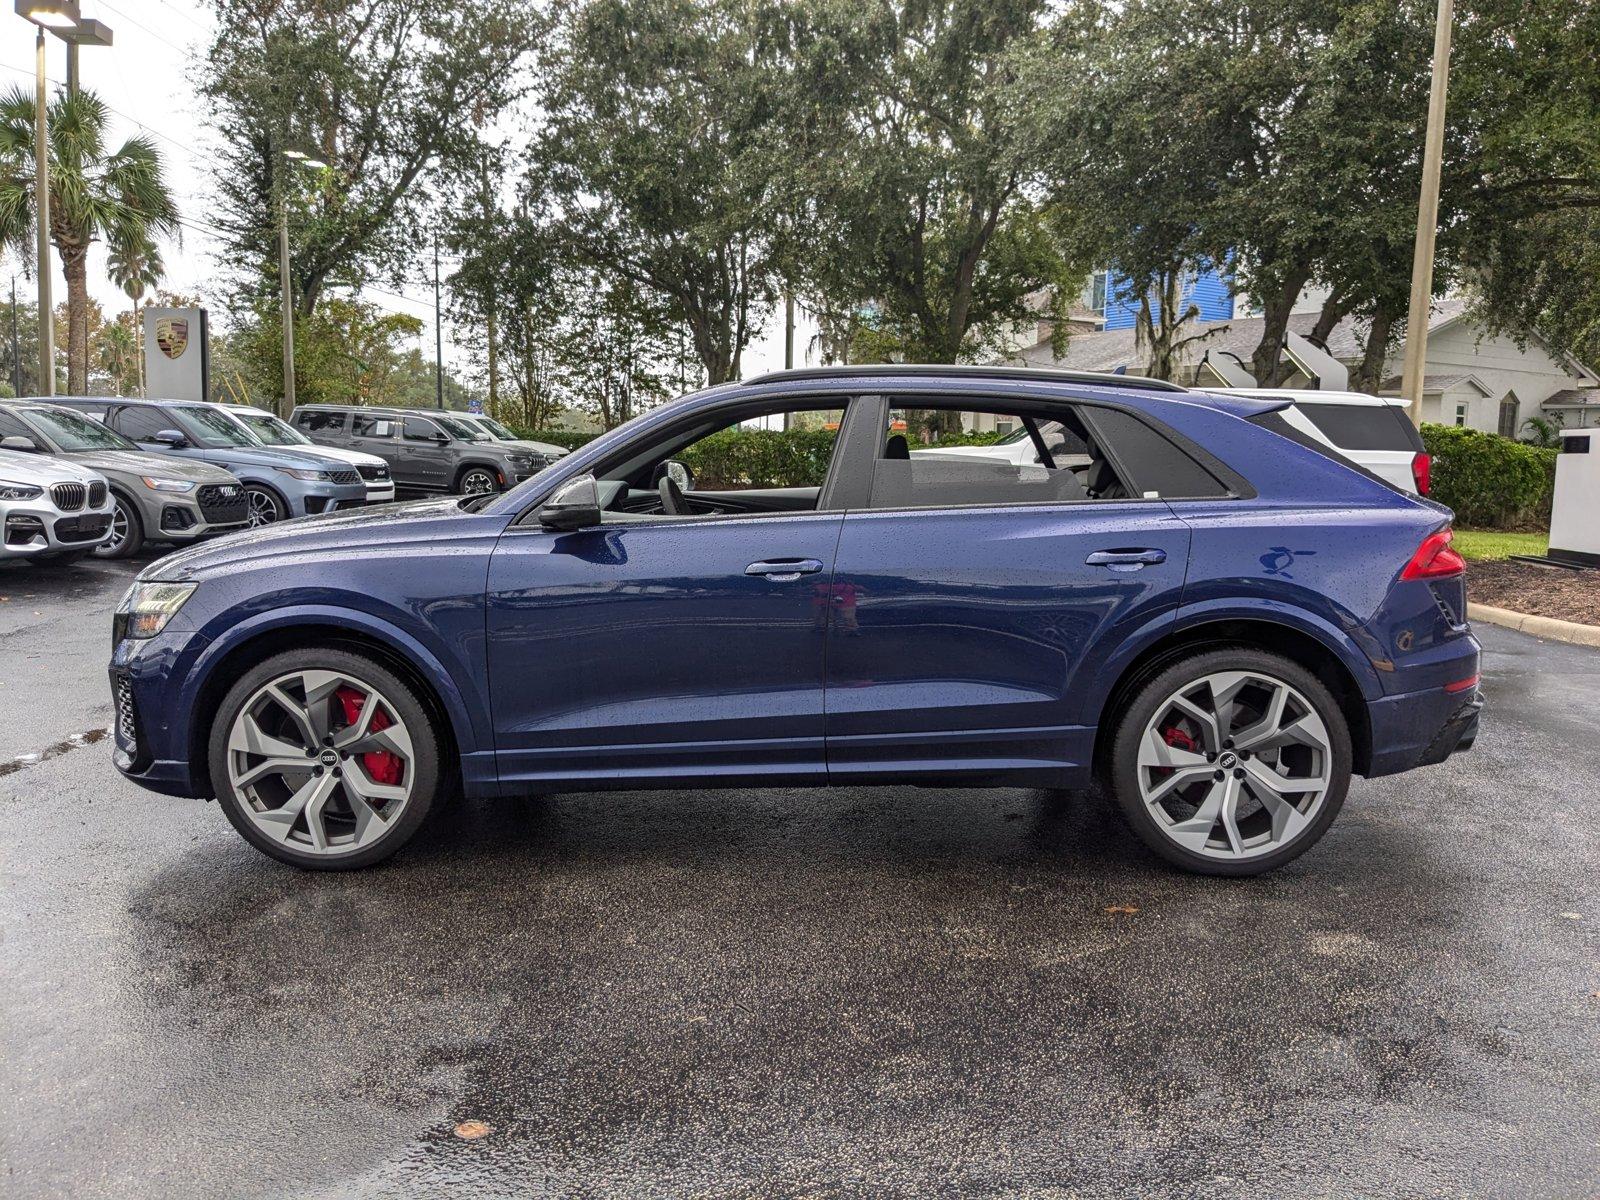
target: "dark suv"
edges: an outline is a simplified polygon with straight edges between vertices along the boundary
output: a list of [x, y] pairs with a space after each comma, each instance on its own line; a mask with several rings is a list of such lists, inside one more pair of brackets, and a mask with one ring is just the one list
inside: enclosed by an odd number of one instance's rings
[[373, 453], [389, 463], [396, 487], [413, 491], [480, 494], [504, 491], [541, 470], [548, 461], [524, 449], [502, 445], [474, 425], [444, 411], [426, 413], [355, 406], [307, 405], [295, 408], [291, 423], [318, 444]]

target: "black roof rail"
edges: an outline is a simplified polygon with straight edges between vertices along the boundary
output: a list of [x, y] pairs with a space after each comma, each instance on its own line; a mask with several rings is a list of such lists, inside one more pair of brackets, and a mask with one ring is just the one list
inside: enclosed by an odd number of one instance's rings
[[818, 379], [868, 376], [891, 377], [895, 376], [960, 377], [1037, 380], [1105, 387], [1137, 388], [1157, 391], [1186, 392], [1190, 390], [1172, 382], [1137, 376], [1031, 367], [965, 364], [907, 364], [879, 363], [790, 369], [769, 372], [744, 383], [763, 383], [791, 379]]

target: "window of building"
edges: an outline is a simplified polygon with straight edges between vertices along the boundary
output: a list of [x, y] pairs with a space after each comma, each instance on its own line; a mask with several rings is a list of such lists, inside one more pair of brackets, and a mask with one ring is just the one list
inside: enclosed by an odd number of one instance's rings
[[1503, 437], [1514, 438], [1517, 432], [1519, 403], [1514, 391], [1508, 393], [1501, 401], [1499, 407], [1498, 433]]
[[1454, 424], [1457, 426], [1465, 426], [1467, 422], [1468, 405], [1464, 403], [1456, 404], [1455, 411]]

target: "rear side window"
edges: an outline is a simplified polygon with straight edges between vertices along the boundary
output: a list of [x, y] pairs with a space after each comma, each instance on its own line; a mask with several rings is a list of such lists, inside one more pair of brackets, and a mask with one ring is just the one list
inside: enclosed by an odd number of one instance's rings
[[326, 431], [341, 432], [345, 429], [346, 414], [342, 412], [332, 412], [300, 409], [295, 412], [295, 424], [309, 432]]
[[1161, 499], [1192, 499], [1226, 497], [1230, 490], [1171, 440], [1132, 414], [1110, 408], [1092, 408], [1085, 410], [1086, 418], [1109, 447], [1118, 464], [1129, 477], [1133, 495], [1156, 493]]
[[392, 419], [361, 414], [355, 414], [352, 422], [354, 435], [373, 438], [391, 438], [394, 434], [396, 422]]
[[1400, 407], [1389, 405], [1359, 405], [1309, 402], [1296, 405], [1297, 410], [1336, 445], [1344, 449], [1355, 450], [1422, 452], [1424, 448], [1417, 432]]

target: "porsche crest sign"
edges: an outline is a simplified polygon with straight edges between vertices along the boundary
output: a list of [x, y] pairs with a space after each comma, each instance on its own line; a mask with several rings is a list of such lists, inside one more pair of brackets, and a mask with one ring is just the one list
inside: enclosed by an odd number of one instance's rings
[[206, 311], [200, 308], [153, 308], [145, 309], [143, 334], [146, 370], [146, 394], [154, 398], [208, 400], [208, 374], [209, 362]]

